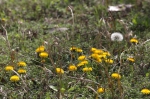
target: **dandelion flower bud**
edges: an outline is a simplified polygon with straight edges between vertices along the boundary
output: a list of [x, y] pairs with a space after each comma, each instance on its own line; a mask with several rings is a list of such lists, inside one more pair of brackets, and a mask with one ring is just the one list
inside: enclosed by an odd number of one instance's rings
[[98, 88], [97, 93], [104, 93], [104, 88]]
[[133, 58], [127, 58], [127, 60], [131, 62], [135, 62], [135, 59]]

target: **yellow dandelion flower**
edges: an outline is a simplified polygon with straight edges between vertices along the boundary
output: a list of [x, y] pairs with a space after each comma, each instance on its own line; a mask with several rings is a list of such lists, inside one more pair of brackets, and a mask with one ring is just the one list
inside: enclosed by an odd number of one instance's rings
[[4, 22], [8, 20], [5, 18], [0, 19]]
[[83, 50], [79, 48], [73, 46], [73, 47], [70, 48], [70, 51], [80, 52], [78, 53], [83, 52]]
[[102, 63], [102, 59], [98, 58], [97, 57], [96, 62], [101, 63]]
[[127, 60], [131, 62], [135, 62], [135, 59], [133, 58], [127, 58]]
[[90, 71], [94, 70], [90, 67], [87, 69]]
[[86, 64], [84, 64], [81, 62], [77, 64], [77, 68], [78, 67], [85, 65]]
[[21, 61], [16, 64], [19, 66], [26, 66], [26, 63], [23, 61]]
[[24, 69], [20, 69], [19, 68], [18, 73], [23, 74], [27, 73], [26, 72], [26, 70]]
[[84, 55], [80, 56], [79, 55], [78, 60], [81, 61], [85, 60], [86, 56]]
[[111, 77], [115, 79], [121, 79], [121, 75], [117, 73], [112, 73]]
[[105, 89], [104, 91], [104, 88], [98, 88], [97, 91], [97, 93], [104, 93]]
[[77, 69], [78, 68], [74, 65], [70, 65], [68, 68], [69, 71], [76, 71]]
[[70, 51], [76, 51], [77, 47], [74, 47], [74, 46], [70, 48]]
[[106, 63], [113, 64], [114, 61], [111, 59], [108, 59], [104, 60]]
[[84, 72], [89, 72], [93, 70], [91, 67], [85, 67], [81, 70]]
[[91, 54], [90, 58], [91, 57], [95, 59], [98, 59], [99, 57], [99, 55], [97, 54]]
[[102, 54], [104, 51], [100, 49], [95, 50], [93, 53], [96, 54]]
[[41, 46], [37, 48], [36, 51], [38, 53], [42, 52], [46, 49], [45, 48], [44, 46]]
[[88, 61], [86, 60], [80, 62], [85, 65], [88, 64]]
[[64, 74], [64, 70], [60, 68], [56, 68], [56, 73], [59, 74]]
[[80, 52], [79, 53], [83, 52], [83, 50], [79, 48], [78, 49], [77, 47], [76, 52]]
[[106, 58], [106, 54], [101, 54], [103, 55], [99, 55], [99, 58]]
[[10, 81], [15, 82], [19, 81], [20, 80], [19, 76], [15, 75], [10, 77]]
[[84, 72], [88, 72], [89, 68], [88, 70], [88, 67], [86, 67], [81, 70]]
[[150, 94], [150, 90], [145, 88], [146, 89], [142, 89], [141, 92], [143, 94]]
[[96, 48], [91, 48], [91, 52], [93, 52], [97, 50]]
[[13, 66], [6, 66], [5, 69], [6, 71], [10, 71], [14, 69]]
[[110, 56], [112, 55], [108, 52], [103, 52], [102, 55]]
[[42, 58], [47, 58], [48, 57], [48, 53], [46, 52], [42, 52], [38, 55]]
[[81, 62], [77, 64], [77, 68], [78, 67], [88, 64], [88, 61], [86, 60], [82, 61]]
[[129, 40], [131, 41], [129, 42], [134, 43], [138, 43], [138, 40], [135, 38], [133, 38]]

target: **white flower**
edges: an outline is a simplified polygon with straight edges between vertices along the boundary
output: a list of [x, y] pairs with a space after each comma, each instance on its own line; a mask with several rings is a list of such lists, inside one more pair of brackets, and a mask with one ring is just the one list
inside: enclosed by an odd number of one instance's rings
[[123, 39], [123, 35], [122, 34], [118, 32], [115, 32], [111, 34], [111, 40], [114, 41], [122, 41]]

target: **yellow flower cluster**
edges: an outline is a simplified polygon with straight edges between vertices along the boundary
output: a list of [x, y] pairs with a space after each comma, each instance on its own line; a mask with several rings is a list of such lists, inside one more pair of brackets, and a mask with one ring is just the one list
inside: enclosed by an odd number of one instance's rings
[[111, 63], [113, 63], [113, 60], [112, 59], [108, 59], [108, 58], [110, 55], [110, 53], [101, 49], [91, 48], [91, 51], [92, 53], [90, 57], [94, 59], [95, 60], [97, 60], [95, 61], [99, 63], [103, 62], [103, 60], [107, 63], [113, 64]]
[[25, 67], [26, 65], [27, 64], [23, 61], [21, 61], [16, 64], [20, 67], [22, 68], [20, 68], [19, 68], [17, 72], [21, 74], [25, 74], [26, 72], [25, 68], [22, 67]]
[[77, 65], [77, 67], [83, 66], [89, 63], [88, 62], [86, 59], [86, 56], [84, 55], [82, 55], [78, 57], [79, 62], [80, 61]]
[[[114, 61], [113, 60], [109, 58], [111, 56], [109, 52], [107, 51], [103, 51], [105, 50], [95, 48], [91, 48], [91, 50], [92, 54], [89, 56], [83, 55], [83, 54], [77, 58], [79, 62], [76, 66], [73, 65], [72, 67], [72, 65], [68, 67], [68, 70], [71, 71], [76, 71], [77, 69], [77, 67], [86, 66], [82, 68], [83, 73], [84, 72], [88, 72], [93, 71], [93, 67], [90, 67], [88, 66], [89, 62], [88, 63], [89, 58], [91, 58], [97, 62], [100, 63], [105, 62], [106, 63], [113, 64]], [[72, 47], [71, 46], [70, 51], [77, 51], [75, 50], [79, 48], [76, 47]]]
[[150, 94], [150, 90], [145, 88], [141, 90], [141, 93], [144, 94]]
[[74, 46], [70, 48], [70, 51], [80, 52], [79, 53], [83, 52], [83, 50], [77, 47], [74, 47]]
[[[43, 45], [39, 47], [36, 49], [36, 51], [39, 56], [39, 57], [43, 58], [47, 58], [48, 57], [48, 53], [46, 52], [45, 51], [45, 47]], [[41, 61], [44, 62], [46, 61]]]
[[[27, 71], [23, 68], [26, 67], [26, 63], [23, 61], [21, 61], [16, 64], [20, 67], [22, 68], [19, 68], [17, 72], [20, 74], [25, 74], [26, 72]], [[15, 75], [10, 77], [10, 81], [15, 82], [19, 81], [20, 80], [19, 76]], [[5, 71], [10, 71], [14, 70], [14, 67], [10, 65], [9, 65], [5, 67]]]

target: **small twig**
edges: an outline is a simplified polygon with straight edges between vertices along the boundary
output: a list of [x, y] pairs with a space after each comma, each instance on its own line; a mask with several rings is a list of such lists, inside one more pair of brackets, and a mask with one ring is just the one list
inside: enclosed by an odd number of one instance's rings
[[73, 11], [71, 7], [69, 5], [68, 7], [71, 13], [72, 17], [72, 34], [71, 34], [72, 36], [74, 32], [75, 22]]
[[98, 94], [97, 91], [95, 91], [92, 87], [88, 86], [85, 86], [90, 89], [97, 94]]
[[74, 16], [72, 8], [69, 6], [68, 7], [71, 13], [73, 20], [73, 27], [74, 25]]
[[142, 45], [150, 41], [150, 39], [147, 40], [140, 45]]

